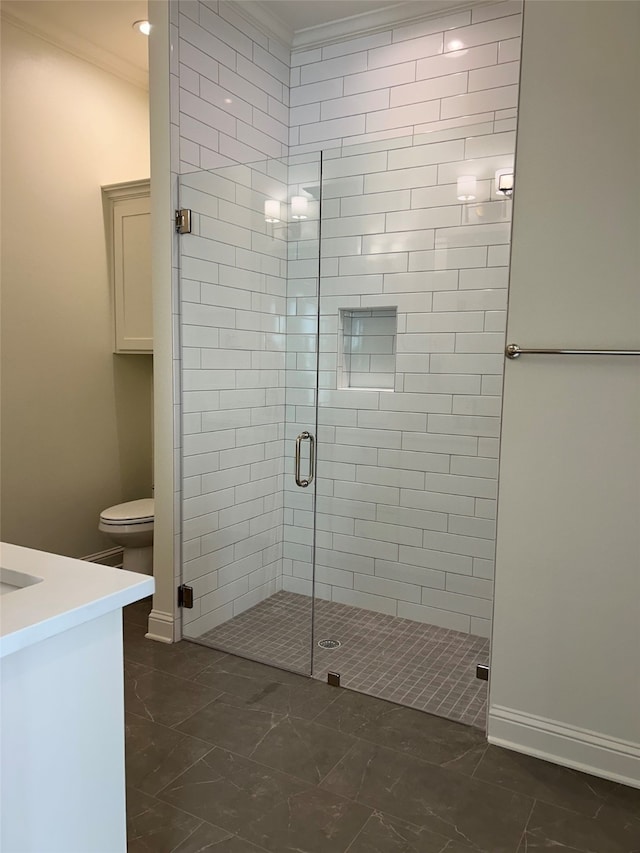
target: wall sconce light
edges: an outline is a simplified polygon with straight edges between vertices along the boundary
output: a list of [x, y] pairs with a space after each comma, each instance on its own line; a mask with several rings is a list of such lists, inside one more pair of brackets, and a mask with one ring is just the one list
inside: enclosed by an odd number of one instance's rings
[[509, 198], [513, 196], [514, 182], [514, 174], [512, 169], [502, 169], [495, 172], [495, 188], [496, 196], [501, 195]]
[[462, 176], [457, 178], [457, 198], [461, 201], [472, 201], [476, 199], [477, 181], [475, 176]]
[[292, 219], [301, 220], [306, 219], [308, 214], [308, 201], [306, 197], [302, 196], [293, 196], [291, 199], [291, 213]]
[[277, 223], [281, 221], [280, 201], [272, 199], [267, 199], [264, 203], [264, 210], [265, 222], [270, 223]]

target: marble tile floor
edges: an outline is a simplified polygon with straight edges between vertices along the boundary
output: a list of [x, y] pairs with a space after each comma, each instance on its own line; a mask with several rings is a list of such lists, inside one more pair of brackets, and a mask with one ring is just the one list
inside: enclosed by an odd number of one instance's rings
[[[489, 640], [478, 636], [318, 598], [315, 603], [315, 612], [313, 677], [326, 681], [328, 671], [339, 672], [342, 686], [482, 728], [486, 727], [487, 683], [476, 678], [476, 664], [489, 664]], [[307, 674], [311, 666], [311, 600], [308, 596], [282, 591], [203, 635], [201, 641], [225, 651]], [[318, 647], [317, 642], [325, 638], [338, 640], [342, 645], [331, 650]]]
[[488, 745], [481, 730], [190, 643], [160, 644], [144, 639], [148, 604], [143, 601], [125, 609], [125, 686], [129, 853], [413, 853], [530, 853], [557, 848], [572, 853], [640, 853], [640, 791]]

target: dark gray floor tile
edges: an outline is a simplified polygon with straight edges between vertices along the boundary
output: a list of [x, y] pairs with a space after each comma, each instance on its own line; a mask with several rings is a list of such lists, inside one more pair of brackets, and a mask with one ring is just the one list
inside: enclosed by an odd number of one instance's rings
[[125, 708], [129, 712], [166, 726], [175, 726], [218, 697], [221, 693], [215, 689], [191, 680], [181, 679], [132, 661], [125, 661]]
[[285, 718], [285, 714], [279, 714], [264, 708], [251, 706], [238, 697], [228, 694], [224, 694], [214, 702], [208, 705], [187, 719], [178, 726], [179, 730], [227, 750], [248, 756], [271, 730]]
[[489, 746], [475, 771], [474, 778], [486, 781], [555, 805], [569, 809], [593, 817], [606, 801], [612, 790], [612, 783], [581, 772], [532, 757], [494, 746]]
[[371, 810], [363, 805], [343, 799], [319, 788], [313, 787], [278, 803], [271, 812], [266, 812], [244, 829], [242, 834], [259, 844], [272, 853], [291, 851], [298, 853], [344, 853], [369, 817]]
[[122, 618], [133, 625], [140, 625], [146, 632], [149, 619], [149, 615], [153, 606], [153, 595], [146, 598], [141, 598], [140, 601], [134, 601], [133, 604], [127, 604], [127, 606], [122, 608]]
[[607, 806], [628, 812], [634, 819], [640, 820], [640, 788], [636, 788], [612, 782], [607, 782], [608, 790], [606, 802]]
[[383, 812], [488, 853], [513, 853], [519, 842], [533, 803], [532, 799], [474, 779], [452, 770], [427, 763], [408, 755], [363, 741], [358, 742], [322, 783], [322, 787]]
[[[178, 846], [172, 853], [264, 853], [264, 849], [236, 836], [231, 835], [225, 831], [203, 821], [199, 828], [187, 839]], [[223, 833], [223, 840], [217, 840], [218, 833]]]
[[636, 820], [627, 813], [604, 805], [595, 818], [583, 815], [546, 803], [536, 802], [517, 853], [527, 853], [538, 850], [560, 849], [565, 853], [640, 853], [640, 819]]
[[281, 853], [286, 850], [314, 853], [342, 853], [363, 825], [370, 813], [370, 809], [309, 785], [288, 775], [232, 753], [216, 748], [162, 791], [159, 798], [179, 808], [187, 808], [198, 816], [224, 828], [273, 853]]
[[337, 698], [335, 689], [312, 679], [252, 661], [228, 655], [224, 660], [214, 663], [198, 676], [197, 681], [246, 700], [247, 704], [280, 713], [311, 719]]
[[316, 718], [316, 722], [390, 748], [409, 753], [414, 756], [439, 765], [448, 764], [462, 772], [472, 773], [486, 748], [486, 738], [480, 730], [425, 713], [361, 694], [341, 690], [339, 698]]
[[[202, 825], [202, 821], [152, 797], [132, 788], [127, 788], [127, 827], [128, 853], [172, 853], [177, 850], [186, 853], [191, 849], [184, 845]], [[218, 842], [229, 836], [229, 833], [216, 827], [209, 827], [211, 839], [216, 838]], [[194, 852], [199, 848], [191, 848]]]
[[[285, 853], [470, 853], [529, 853], [557, 848], [576, 853], [640, 853], [640, 791], [488, 746], [480, 732], [364, 695], [334, 689], [304, 677], [184, 642], [171, 647], [146, 640], [142, 606], [125, 617], [127, 704], [135, 713], [127, 715], [127, 775], [130, 788], [128, 799], [129, 853]], [[151, 720], [175, 724], [175, 729]]]
[[160, 798], [179, 808], [184, 808], [210, 822], [223, 827], [236, 834], [241, 831], [244, 838], [247, 825], [273, 809], [279, 802], [286, 802], [288, 798], [309, 788], [306, 783], [222, 749], [215, 748], [202, 759], [160, 791]]
[[451, 840], [439, 834], [434, 833], [422, 827], [409, 824], [376, 811], [369, 819], [354, 841], [348, 849], [348, 853], [474, 853], [474, 848]]
[[216, 745], [293, 775], [311, 783], [318, 783], [346, 753], [355, 740], [352, 736], [339, 732], [328, 732], [326, 728], [310, 721], [275, 712], [252, 704], [236, 696], [226, 694], [195, 714], [179, 726], [179, 730]]
[[141, 626], [125, 621], [123, 626], [124, 638], [124, 650], [125, 658], [182, 678], [190, 679], [197, 675], [213, 663], [222, 660], [226, 655], [221, 652], [192, 643], [184, 641], [172, 644], [167, 644], [146, 639]]
[[314, 723], [297, 718], [286, 717], [272, 728], [250, 753], [249, 757], [259, 762], [278, 769], [315, 784], [319, 783], [348, 751], [354, 742], [354, 737], [336, 732], [328, 738], [326, 729]]
[[155, 794], [211, 749], [209, 744], [173, 730], [131, 714], [126, 714], [126, 771], [128, 784], [149, 794]]
[[123, 617], [125, 622], [142, 626], [146, 632], [149, 614], [152, 608], [152, 597], [147, 597], [124, 607], [123, 610]]

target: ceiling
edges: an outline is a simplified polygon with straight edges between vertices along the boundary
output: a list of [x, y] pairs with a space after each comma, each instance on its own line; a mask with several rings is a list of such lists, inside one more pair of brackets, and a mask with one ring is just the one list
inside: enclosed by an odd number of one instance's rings
[[148, 71], [148, 39], [132, 28], [133, 21], [147, 18], [147, 0], [2, 0], [2, 12], [12, 18], [20, 20], [36, 33], [81, 56], [91, 58], [104, 67], [145, 86]]
[[[37, 34], [144, 87], [148, 86], [148, 40], [132, 28], [133, 21], [147, 18], [147, 0], [1, 0], [2, 12], [15, 21], [21, 21]], [[262, 12], [272, 21], [280, 22], [279, 30], [284, 34], [296, 34], [294, 45], [300, 36], [314, 39], [309, 29], [338, 21], [345, 23], [334, 26], [332, 36], [340, 35], [344, 38], [361, 27], [356, 18], [386, 9], [405, 19], [436, 9], [442, 10], [449, 6], [459, 6], [461, 0], [401, 0], [397, 3], [386, 0], [240, 0], [246, 3], [247, 12]]]
[[401, 5], [415, 5], [417, 15], [420, 7], [424, 5], [423, 0], [410, 0], [401, 4], [387, 0], [262, 0], [262, 5], [266, 8], [292, 30], [296, 31], [390, 7]]
[[[64, 32], [112, 54], [141, 70], [146, 71], [148, 64], [146, 39], [132, 28], [132, 22], [147, 18], [147, 0], [3, 0], [1, 9], [55, 36], [57, 31]], [[288, 31], [296, 31], [390, 7], [401, 6], [416, 6], [416, 15], [425, 0], [404, 0], [400, 2], [385, 0], [261, 0], [257, 4], [279, 20]]]

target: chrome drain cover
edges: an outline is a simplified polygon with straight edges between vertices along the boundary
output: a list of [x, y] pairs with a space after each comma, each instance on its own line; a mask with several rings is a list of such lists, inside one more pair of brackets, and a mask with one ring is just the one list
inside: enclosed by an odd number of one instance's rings
[[337, 640], [333, 639], [323, 639], [318, 642], [318, 646], [325, 649], [333, 649], [341, 646], [341, 642]]

